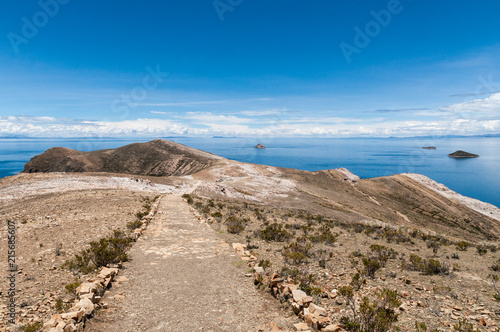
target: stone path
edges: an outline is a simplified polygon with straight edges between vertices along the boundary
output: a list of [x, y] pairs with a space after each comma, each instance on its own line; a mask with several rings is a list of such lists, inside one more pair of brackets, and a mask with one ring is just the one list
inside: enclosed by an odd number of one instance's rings
[[265, 294], [256, 290], [249, 278], [244, 276], [246, 270], [227, 244], [206, 224], [196, 219], [180, 196], [167, 195], [162, 198], [156, 218], [150, 224], [147, 230], [130, 251], [131, 260], [120, 274], [121, 278], [129, 281], [114, 283], [112, 289], [107, 292], [103, 301], [110, 304], [110, 310], [91, 319], [85, 331], [123, 331], [268, 331], [272, 320], [284, 327], [288, 323], [279, 317], [283, 315], [277, 308], [276, 300]]

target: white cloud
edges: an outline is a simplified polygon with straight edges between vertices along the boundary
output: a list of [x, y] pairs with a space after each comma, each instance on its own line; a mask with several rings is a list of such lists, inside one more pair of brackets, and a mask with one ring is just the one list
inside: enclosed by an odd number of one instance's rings
[[446, 107], [441, 107], [440, 110], [449, 112], [455, 115], [466, 114], [469, 116], [474, 117], [474, 115], [478, 116], [491, 115], [496, 115], [500, 116], [500, 93], [496, 93], [485, 99], [477, 99], [461, 103], [454, 104]]
[[[0, 136], [19, 135], [37, 137], [150, 137], [181, 135], [269, 136], [285, 136], [318, 135], [347, 137], [352, 136], [371, 136], [375, 137], [398, 136], [469, 135], [500, 134], [500, 94], [495, 94], [490, 97], [440, 108], [441, 117], [432, 117], [433, 121], [399, 120], [389, 120], [378, 118], [333, 117], [296, 117], [291, 114], [283, 113], [278, 116], [251, 117], [251, 114], [260, 115], [272, 115], [261, 111], [254, 111], [262, 113], [248, 113], [246, 118], [243, 113], [217, 114], [206, 112], [188, 112], [177, 116], [173, 119], [161, 119], [145, 118], [113, 122], [57, 118], [52, 117], [8, 116], [0, 117]], [[164, 114], [156, 111], [151, 113]], [[482, 116], [472, 116], [477, 113]]]
[[251, 119], [238, 117], [230, 115], [218, 115], [208, 112], [188, 112], [181, 118], [192, 120], [196, 123], [209, 125], [220, 124], [233, 124], [250, 123], [255, 121]]
[[290, 113], [294, 112], [293, 111], [289, 111], [285, 109], [272, 109], [268, 110], [254, 110], [242, 111], [237, 114], [239, 114], [252, 117], [261, 116], [265, 116], [284, 115]]

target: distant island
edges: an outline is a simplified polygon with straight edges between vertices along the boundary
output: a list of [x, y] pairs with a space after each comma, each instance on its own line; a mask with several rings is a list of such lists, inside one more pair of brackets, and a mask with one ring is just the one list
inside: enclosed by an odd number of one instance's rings
[[456, 158], [475, 158], [479, 157], [479, 155], [470, 153], [460, 150], [457, 151], [448, 155], [449, 157]]
[[422, 147], [422, 149], [436, 149], [436, 147], [432, 146], [425, 146], [427, 147]]
[[263, 145], [259, 143], [259, 145], [258, 143], [255, 147], [254, 145], [254, 148], [259, 149], [266, 149], [266, 146]]

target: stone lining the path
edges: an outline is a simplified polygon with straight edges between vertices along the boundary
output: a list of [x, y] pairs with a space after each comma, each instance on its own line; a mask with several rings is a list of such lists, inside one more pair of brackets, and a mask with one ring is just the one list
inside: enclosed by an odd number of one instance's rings
[[286, 281], [281, 275], [267, 271], [262, 267], [258, 266], [256, 257], [247, 250], [247, 246], [240, 243], [234, 243], [231, 245], [242, 260], [247, 262], [249, 266], [253, 268], [254, 274], [254, 284], [270, 290], [272, 295], [276, 298], [286, 301], [298, 317], [304, 320], [304, 323], [295, 324], [294, 326], [296, 331], [305, 331], [318, 330], [328, 332], [341, 332], [345, 331], [342, 325], [338, 324], [333, 324], [328, 316], [327, 311], [323, 308], [314, 304], [312, 297], [307, 295], [304, 291], [300, 290], [298, 285], [294, 283], [293, 279], [289, 278]]
[[[92, 316], [97, 308], [102, 308], [106, 309], [107, 305], [101, 302], [102, 297], [113, 281], [119, 272], [119, 266], [109, 266], [102, 268], [96, 277], [88, 279], [87, 282], [81, 284], [76, 290], [78, 302], [73, 305], [69, 312], [60, 314], [53, 315], [50, 320], [44, 323], [43, 327], [43, 331], [54, 332], [82, 332], [84, 328], [86, 320]], [[135, 242], [143, 233], [156, 214], [161, 198], [160, 196], [152, 206], [149, 214], [141, 219], [142, 227], [135, 229], [131, 236]]]

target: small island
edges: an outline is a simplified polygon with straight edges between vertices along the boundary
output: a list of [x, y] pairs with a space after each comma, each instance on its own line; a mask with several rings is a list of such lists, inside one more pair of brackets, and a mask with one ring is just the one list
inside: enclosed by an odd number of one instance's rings
[[255, 147], [254, 145], [254, 148], [259, 149], [266, 149], [266, 146], [263, 145], [259, 143], [259, 145], [258, 143]]
[[422, 149], [431, 149], [435, 150], [437, 148], [433, 146], [424, 146], [426, 147], [422, 147]]
[[470, 153], [460, 150], [457, 151], [448, 155], [449, 157], [456, 158], [475, 158], [479, 157], [479, 155]]

